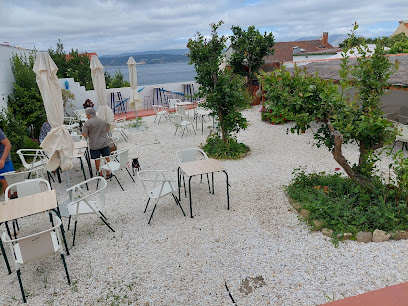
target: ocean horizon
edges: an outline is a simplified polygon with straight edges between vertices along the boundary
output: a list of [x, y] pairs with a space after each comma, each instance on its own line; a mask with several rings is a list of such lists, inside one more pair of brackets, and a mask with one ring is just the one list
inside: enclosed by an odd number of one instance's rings
[[[140, 86], [169, 83], [186, 82], [195, 81], [196, 72], [194, 66], [188, 64], [186, 61], [182, 63], [151, 64], [136, 65], [137, 70], [138, 84]], [[128, 66], [105, 66], [103, 70], [107, 72], [113, 77], [116, 71], [119, 70], [123, 75], [125, 80], [129, 81], [129, 73]]]

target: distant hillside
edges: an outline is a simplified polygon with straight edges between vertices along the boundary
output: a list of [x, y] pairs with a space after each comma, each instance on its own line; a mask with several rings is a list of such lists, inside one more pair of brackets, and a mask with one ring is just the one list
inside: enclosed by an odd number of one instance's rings
[[[128, 60], [130, 56], [134, 56], [133, 57], [137, 63], [152, 64], [174, 63], [177, 62], [188, 62], [189, 58], [184, 54], [154, 53], [147, 53], [148, 51], [145, 52], [139, 52], [123, 54], [119, 55], [103, 56], [99, 57], [100, 60], [103, 66], [126, 66]], [[156, 50], [151, 52], [157, 52]]]

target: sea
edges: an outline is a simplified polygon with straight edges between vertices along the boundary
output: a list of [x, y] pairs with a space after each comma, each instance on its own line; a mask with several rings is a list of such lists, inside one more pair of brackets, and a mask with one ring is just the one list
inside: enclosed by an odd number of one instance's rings
[[[138, 86], [160, 84], [195, 81], [196, 72], [194, 66], [189, 64], [187, 62], [183, 63], [177, 63], [155, 64], [148, 64], [136, 65], [137, 74], [138, 78]], [[107, 71], [113, 77], [116, 71], [120, 71], [123, 75], [125, 80], [129, 81], [129, 73], [128, 66], [105, 66], [103, 71]]]

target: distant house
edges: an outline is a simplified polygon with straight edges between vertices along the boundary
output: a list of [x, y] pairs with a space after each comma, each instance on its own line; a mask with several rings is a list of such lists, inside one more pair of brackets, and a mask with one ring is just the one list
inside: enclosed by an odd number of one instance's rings
[[328, 32], [323, 32], [322, 39], [318, 40], [299, 41], [281, 42], [275, 42], [274, 48], [274, 54], [269, 56], [265, 58], [265, 64], [260, 68], [266, 71], [270, 71], [276, 68], [280, 68], [284, 62], [292, 62], [298, 57], [307, 54], [315, 59], [322, 58], [322, 54], [325, 59], [329, 55], [335, 55], [337, 48], [333, 48], [333, 46], [328, 43]]
[[391, 36], [393, 36], [397, 35], [401, 33], [404, 33], [407, 37], [408, 35], [408, 21], [399, 21], [399, 25], [397, 29], [395, 30]]

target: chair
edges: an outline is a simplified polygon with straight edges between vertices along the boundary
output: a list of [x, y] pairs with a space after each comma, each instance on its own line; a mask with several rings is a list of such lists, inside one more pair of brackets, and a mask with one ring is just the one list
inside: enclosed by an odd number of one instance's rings
[[70, 133], [79, 131], [79, 127], [80, 125], [77, 120], [77, 118], [73, 117], [64, 117], [64, 124], [66, 128], [67, 128]]
[[171, 111], [175, 112], [176, 110], [176, 105], [177, 103], [181, 103], [182, 102], [178, 99], [169, 99], [168, 102], [169, 108], [169, 112]]
[[120, 170], [124, 168], [125, 168], [134, 183], [135, 181], [132, 176], [128, 169], [128, 149], [122, 149], [120, 150], [114, 151], [109, 157], [109, 161], [106, 160], [107, 157], [102, 157], [98, 159], [101, 160], [100, 169], [103, 173], [110, 172], [112, 176], [116, 179], [122, 190], [124, 191], [124, 190], [117, 177], [115, 173]]
[[402, 143], [402, 145], [401, 149], [404, 149], [404, 145], [406, 150], [408, 150], [408, 125], [406, 125], [393, 121], [392, 121], [395, 127], [398, 129], [399, 133], [396, 137], [394, 142], [393, 149], [394, 147], [396, 142], [398, 141]]
[[85, 111], [85, 109], [81, 109], [77, 110], [74, 110], [74, 114], [76, 115], [77, 119], [80, 123], [85, 122], [87, 119]]
[[[176, 157], [179, 163], [183, 163], [190, 162], [198, 160], [208, 159], [208, 157], [204, 151], [202, 149], [198, 148], [191, 148], [189, 149], [183, 149], [176, 152]], [[208, 174], [207, 175], [207, 179], [209, 190], [210, 192], [210, 184]], [[184, 176], [183, 175], [184, 188], [185, 192], [185, 196], [187, 196], [186, 191]], [[201, 181], [202, 179], [202, 174], [201, 176]]]
[[129, 137], [126, 134], [124, 130], [126, 129], [123, 126], [123, 125], [126, 121], [126, 118], [123, 118], [115, 120], [116, 125], [113, 131], [115, 131], [119, 132], [122, 137], [123, 137], [126, 142], [128, 142]]
[[164, 109], [165, 108], [161, 105], [152, 105], [155, 115], [156, 115], [155, 118], [154, 122], [156, 122], [157, 117], [159, 117], [158, 123], [159, 125], [162, 116], [164, 116], [166, 119], [167, 121], [168, 115], [168, 111]]
[[[78, 219], [79, 215], [90, 214], [96, 214], [111, 231], [115, 232], [111, 226], [107, 223], [106, 218], [101, 211], [105, 205], [105, 190], [107, 183], [103, 177], [94, 177], [67, 189], [68, 195], [69, 196], [68, 200], [58, 205], [61, 217], [69, 218], [68, 231], [70, 226], [71, 217], [75, 218], [74, 232], [73, 237], [73, 245], [75, 245], [76, 232]], [[96, 184], [96, 191], [90, 192], [85, 190], [87, 184]]]
[[183, 129], [181, 138], [184, 134], [184, 131], [188, 130], [188, 126], [192, 125], [190, 126], [193, 128], [195, 135], [196, 133], [196, 132], [193, 125], [191, 121], [188, 120], [187, 116], [178, 114], [176, 114], [175, 116], [174, 114], [176, 129], [174, 136], [175, 136], [179, 128], [181, 128]]
[[[1, 175], [5, 177], [5, 178], [9, 186], [14, 184], [16, 183], [23, 182], [27, 179], [43, 178], [44, 171], [44, 167], [38, 167], [29, 171], [17, 172], [14, 171], [10, 172], [6, 172]], [[13, 195], [13, 192], [17, 192], [16, 188], [14, 185], [12, 189], [11, 187], [11, 192]]]
[[180, 202], [175, 193], [178, 190], [177, 183], [170, 181], [172, 180], [167, 179], [164, 173], [166, 171], [158, 170], [142, 170], [137, 172], [137, 175], [142, 182], [143, 186], [148, 197], [148, 200], [144, 212], [145, 214], [150, 201], [150, 200], [154, 200], [155, 204], [149, 219], [148, 224], [150, 224], [153, 215], [157, 205], [160, 199], [166, 196], [171, 194], [176, 203], [180, 208], [185, 217], [185, 214]]
[[26, 170], [31, 170], [40, 166], [45, 167], [48, 161], [48, 159], [44, 151], [39, 149], [18, 149], [17, 152], [23, 165]]
[[56, 253], [59, 253], [63, 263], [68, 283], [70, 285], [70, 279], [61, 242], [61, 232], [60, 234], [61, 219], [57, 216], [53, 214], [53, 226], [46, 230], [27, 236], [16, 239], [10, 239], [6, 232], [3, 232], [1, 239], [4, 244], [9, 246], [12, 254], [23, 300], [26, 304], [26, 298], [21, 278], [20, 268], [25, 265], [39, 259], [47, 257]]

